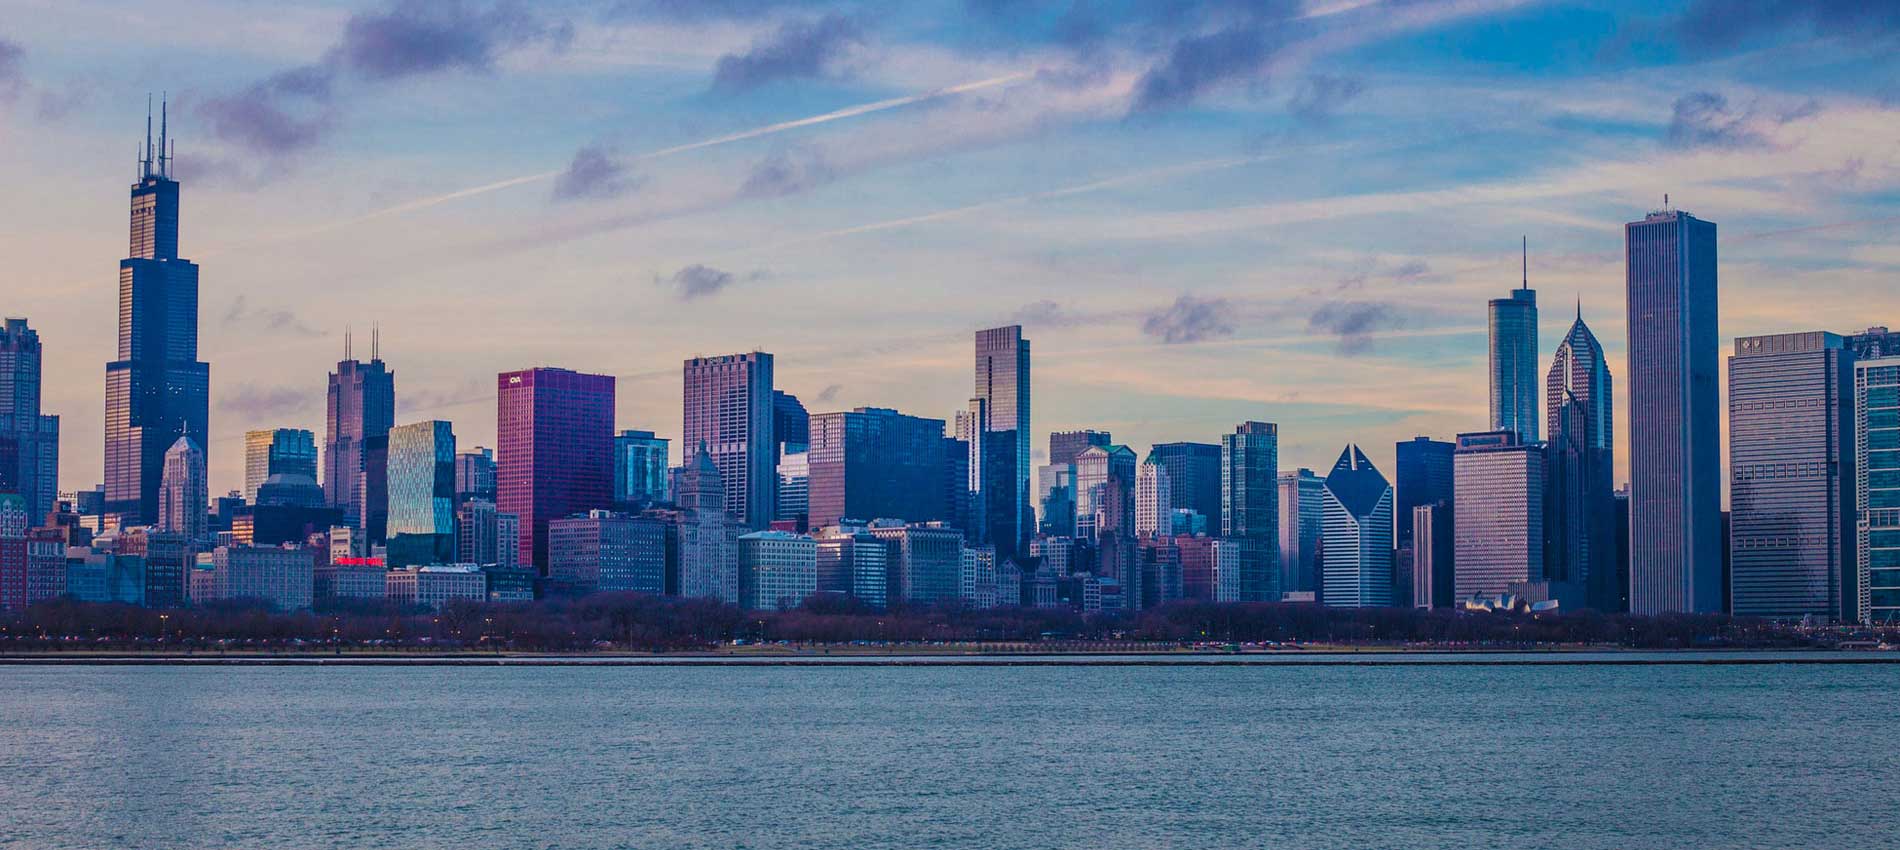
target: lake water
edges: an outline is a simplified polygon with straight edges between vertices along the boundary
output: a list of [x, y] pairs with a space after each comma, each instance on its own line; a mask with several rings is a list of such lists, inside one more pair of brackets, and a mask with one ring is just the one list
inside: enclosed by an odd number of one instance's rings
[[236, 667], [0, 667], [0, 847], [13, 848], [1074, 848], [1863, 847], [1900, 845], [1890, 778], [1900, 758], [1900, 665], [1771, 665], [1767, 666], [1053, 667]]

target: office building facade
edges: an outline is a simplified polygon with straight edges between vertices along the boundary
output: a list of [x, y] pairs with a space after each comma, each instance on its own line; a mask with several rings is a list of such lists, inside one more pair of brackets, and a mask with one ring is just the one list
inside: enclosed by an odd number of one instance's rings
[[808, 519], [812, 527], [834, 526], [842, 519], [894, 518], [912, 522], [948, 520], [944, 420], [906, 415], [887, 408], [860, 408], [850, 411], [823, 413], [810, 418], [810, 444], [806, 456]]
[[1546, 579], [1544, 527], [1545, 464], [1542, 445], [1525, 442], [1518, 432], [1505, 430], [1458, 434], [1454, 463], [1456, 491], [1454, 529], [1455, 597], [1462, 599], [1478, 594], [1493, 595], [1514, 591], [1512, 586]]
[[304, 429], [278, 428], [246, 431], [245, 436], [245, 474], [243, 494], [246, 501], [255, 504], [257, 500], [257, 488], [272, 474], [299, 474], [318, 481], [318, 453], [313, 432]]
[[1247, 422], [1237, 426], [1235, 433], [1222, 436], [1221, 482], [1222, 506], [1221, 535], [1240, 544], [1242, 552], [1240, 593], [1244, 601], [1278, 601], [1281, 595], [1279, 561], [1280, 542], [1278, 497], [1279, 489], [1277, 424], [1262, 422]]
[[610, 506], [612, 500], [613, 440], [615, 378], [555, 368], [536, 368], [498, 375], [497, 508], [518, 518], [521, 527], [519, 562], [547, 574], [547, 529], [549, 520]]
[[451, 422], [431, 420], [391, 428], [387, 438], [386, 475], [387, 537], [392, 567], [446, 562], [454, 556], [456, 503], [456, 443]]
[[1393, 492], [1388, 482], [1356, 445], [1347, 445], [1326, 478], [1323, 493], [1322, 566], [1321, 601], [1329, 607], [1385, 607], [1394, 603], [1392, 550], [1393, 528], [1392, 516]]
[[56, 506], [58, 487], [60, 417], [42, 413], [43, 352], [39, 336], [25, 318], [9, 317], [0, 326], [0, 492], [17, 493], [36, 524], [44, 520]]
[[773, 432], [775, 420], [773, 355], [762, 352], [688, 359], [684, 362], [683, 451], [696, 451], [702, 444], [718, 469], [726, 491], [725, 510], [747, 528], [764, 529], [775, 516], [777, 441]]

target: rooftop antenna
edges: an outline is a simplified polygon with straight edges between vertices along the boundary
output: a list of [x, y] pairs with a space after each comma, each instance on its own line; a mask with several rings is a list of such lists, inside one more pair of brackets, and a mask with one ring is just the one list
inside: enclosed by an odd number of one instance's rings
[[1664, 202], [1663, 207], [1666, 212], [1669, 208], [1669, 197], [1668, 193], [1664, 193]]
[[1528, 289], [1528, 260], [1527, 235], [1521, 236], [1522, 266], [1522, 279], [1521, 288]]
[[153, 153], [151, 100], [148, 91], [148, 102], [146, 135], [143, 156], [140, 161], [141, 169], [141, 179], [151, 176], [152, 159]]
[[352, 344], [351, 330], [350, 326], [346, 324], [344, 339], [344, 360], [348, 361], [352, 359]]
[[158, 170], [161, 177], [169, 177], [169, 158], [167, 150], [168, 140], [168, 94], [161, 92], [161, 114], [160, 133], [158, 147]]
[[1581, 303], [1580, 292], [1576, 297], [1576, 317], [1577, 321], [1581, 322]]
[[372, 330], [372, 347], [371, 352], [372, 358], [372, 362], [380, 361], [380, 322], [373, 323]]

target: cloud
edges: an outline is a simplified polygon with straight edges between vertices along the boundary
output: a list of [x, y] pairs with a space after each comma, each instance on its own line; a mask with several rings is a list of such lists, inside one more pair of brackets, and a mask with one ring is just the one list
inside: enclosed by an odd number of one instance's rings
[[842, 15], [833, 13], [815, 20], [787, 22], [771, 35], [756, 41], [743, 53], [726, 54], [717, 60], [712, 90], [728, 93], [744, 92], [781, 79], [806, 79], [824, 76], [850, 47], [861, 43], [863, 36], [857, 24]]
[[618, 197], [643, 185], [645, 178], [630, 174], [626, 165], [616, 159], [606, 150], [598, 146], [588, 146], [578, 150], [568, 168], [555, 179], [552, 194], [553, 200], [604, 199]]
[[1332, 301], [1323, 305], [1309, 317], [1309, 329], [1334, 334], [1337, 338], [1337, 350], [1342, 355], [1353, 356], [1370, 352], [1372, 348], [1372, 334], [1379, 330], [1399, 327], [1402, 322], [1396, 311], [1389, 305], [1377, 302]]
[[832, 181], [837, 175], [821, 153], [813, 148], [779, 149], [755, 164], [739, 192], [745, 198], [776, 197], [800, 193]]
[[1264, 74], [1268, 62], [1281, 46], [1280, 40], [1259, 24], [1250, 22], [1203, 35], [1185, 38], [1174, 44], [1165, 61], [1148, 70], [1137, 83], [1132, 112], [1150, 112], [1175, 108], [1192, 102], [1209, 91], [1231, 82], [1258, 78]]
[[325, 335], [322, 331], [307, 324], [295, 314], [287, 310], [249, 307], [245, 295], [239, 295], [221, 321], [226, 328], [243, 328], [273, 334], [288, 334], [301, 337], [319, 337]]
[[766, 271], [757, 270], [742, 276], [702, 264], [692, 264], [680, 269], [669, 276], [656, 276], [655, 283], [673, 291], [680, 300], [689, 301], [716, 295], [734, 283], [758, 280], [766, 277]]
[[254, 152], [275, 155], [290, 154], [312, 146], [322, 139], [334, 126], [335, 116], [330, 106], [333, 81], [333, 72], [321, 66], [307, 66], [274, 75], [233, 94], [209, 99], [198, 106], [198, 112], [209, 122], [212, 133], [219, 138]]
[[283, 71], [226, 95], [210, 98], [197, 107], [216, 137], [256, 154], [279, 158], [314, 147], [333, 131], [338, 121], [337, 96], [346, 77], [373, 85], [446, 70], [489, 72], [503, 52], [541, 43], [562, 50], [572, 37], [572, 26], [564, 21], [548, 23], [515, 2], [502, 2], [489, 6], [458, 0], [400, 0], [384, 10], [358, 12], [349, 18], [337, 43], [316, 63]]
[[1431, 273], [1430, 265], [1421, 260], [1411, 260], [1401, 264], [1392, 271], [1392, 276], [1397, 283], [1415, 283]]
[[16, 97], [24, 87], [24, 49], [13, 42], [0, 37], [0, 100], [10, 101]]
[[822, 402], [826, 403], [835, 402], [843, 389], [843, 385], [834, 383], [826, 386], [814, 397], [816, 402]]
[[246, 419], [246, 427], [259, 424], [264, 420], [295, 414], [306, 410], [314, 401], [314, 395], [305, 389], [292, 387], [261, 387], [248, 383], [239, 385], [229, 392], [218, 394], [218, 410], [237, 414]]
[[1144, 334], [1157, 338], [1168, 344], [1191, 343], [1233, 335], [1233, 328], [1228, 319], [1230, 305], [1226, 299], [1216, 298], [1201, 299], [1184, 293], [1165, 309], [1150, 313], [1142, 319], [1141, 329]]
[[529, 7], [505, 1], [487, 8], [462, 0], [401, 0], [387, 10], [352, 14], [333, 53], [337, 61], [367, 80], [382, 81], [452, 69], [477, 72], [490, 72], [499, 54], [509, 49], [542, 43], [563, 49], [572, 38], [573, 28], [569, 21], [545, 22], [528, 11]]
[[1868, 42], [1891, 39], [1900, 34], [1900, 4], [1887, 0], [1694, 0], [1675, 21], [1673, 29], [1684, 42], [1694, 47], [1716, 49], [1732, 47], [1762, 34], [1812, 34], [1824, 38], [1841, 38], [1853, 41]]
[[1018, 324], [1048, 326], [1067, 326], [1081, 323], [1085, 318], [1053, 300], [1042, 300], [1026, 304], [1017, 310], [1009, 319], [1009, 323]]
[[406, 387], [398, 398], [399, 413], [407, 415], [440, 410], [483, 401], [492, 401], [495, 396], [495, 384], [493, 380], [471, 377], [448, 389]]
[[1306, 78], [1288, 103], [1288, 109], [1294, 117], [1309, 124], [1320, 125], [1329, 123], [1340, 107], [1362, 93], [1365, 87], [1363, 82], [1355, 78], [1324, 75], [1313, 75]]

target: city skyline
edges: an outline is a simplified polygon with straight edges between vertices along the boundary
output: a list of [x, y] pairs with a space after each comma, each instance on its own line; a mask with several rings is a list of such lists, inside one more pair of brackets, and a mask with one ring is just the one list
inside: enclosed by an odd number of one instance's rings
[[[347, 21], [389, 21], [401, 6], [285, 8], [299, 26], [257, 30], [250, 45], [156, 27], [119, 57], [100, 57], [58, 35], [97, 22], [85, 5], [25, 16], [9, 34], [8, 165], [37, 202], [6, 213], [4, 229], [33, 286], [6, 309], [30, 316], [48, 351], [46, 412], [62, 416], [62, 489], [99, 483], [97, 366], [111, 357], [105, 267], [131, 145], [145, 88], [171, 90], [190, 257], [202, 263], [202, 360], [212, 363], [212, 492], [239, 488], [245, 429], [321, 427], [322, 394], [311, 374], [335, 361], [344, 325], [384, 324], [390, 366], [404, 375], [398, 421], [454, 420], [463, 443], [490, 445], [484, 375], [546, 362], [621, 378], [620, 424], [675, 439], [671, 364], [695, 353], [767, 349], [780, 356], [778, 383], [819, 411], [881, 406], [947, 419], [968, 395], [967, 333], [1017, 318], [1037, 344], [1036, 433], [1096, 427], [1131, 445], [1206, 440], [1254, 417], [1281, 425], [1283, 465], [1324, 468], [1343, 429], [1386, 469], [1395, 440], [1483, 428], [1483, 302], [1518, 283], [1518, 235], [1538, 243], [1529, 271], [1549, 305], [1580, 300], [1614, 370], [1625, 358], [1616, 226], [1671, 197], [1724, 224], [1722, 339], [1791, 330], [1780, 317], [1798, 305], [1807, 326], [1846, 334], [1887, 318], [1894, 216], [1881, 193], [1897, 181], [1875, 142], [1895, 121], [1878, 83], [1893, 60], [1813, 13], [1714, 44], [1697, 40], [1695, 4], [1667, 4], [1623, 28], [1612, 11], [1549, 3], [1416, 4], [1384, 28], [1376, 4], [1311, 4], [1286, 28], [1303, 55], [1162, 94], [1173, 51], [1194, 33], [1234, 28], [1197, 11], [1179, 24], [1104, 20], [1106, 83], [1049, 84], [1088, 61], [1050, 36], [956, 10], [938, 27], [859, 21], [849, 69], [734, 88], [733, 75], [785, 26], [854, 7], [769, 7], [757, 20], [606, 18], [575, 6], [572, 40], [489, 37], [478, 56], [375, 73], [368, 57], [318, 61], [348, 40]], [[277, 154], [247, 144], [227, 119], [233, 102], [283, 106], [311, 143]], [[338, 89], [330, 103], [243, 98], [264, 81], [307, 64], [328, 68]], [[960, 85], [1008, 81], [653, 158], [643, 155]], [[550, 114], [533, 99], [584, 104], [603, 82], [635, 82], [624, 106]], [[1012, 56], [975, 49], [963, 35], [1002, 30], [1022, 49]], [[560, 175], [602, 163], [579, 197], [552, 198]], [[421, 207], [449, 193], [552, 171], [558, 175]], [[156, 56], [188, 47], [224, 61], [150, 67]], [[1559, 339], [1569, 311], [1547, 309], [1538, 336]], [[752, 185], [688, 210], [694, 190]], [[650, 225], [569, 240], [617, 218]], [[1481, 144], [1460, 128], [1505, 115]], [[1532, 60], [1501, 43], [1559, 46]], [[1146, 46], [1128, 34], [1143, 23], [1164, 29]], [[951, 134], [943, 129], [980, 113], [993, 118]], [[612, 292], [629, 306], [582, 310]], [[440, 115], [426, 131], [399, 111]], [[533, 139], [505, 131], [515, 123], [543, 128]], [[1530, 141], [1536, 156], [1498, 156]]]

